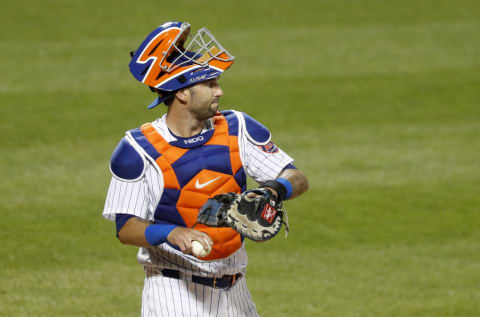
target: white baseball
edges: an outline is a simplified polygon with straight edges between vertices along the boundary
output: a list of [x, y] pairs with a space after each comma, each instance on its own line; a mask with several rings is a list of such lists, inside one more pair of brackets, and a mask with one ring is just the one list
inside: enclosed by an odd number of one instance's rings
[[192, 253], [197, 257], [204, 257], [208, 255], [211, 251], [211, 246], [208, 244], [209, 247], [207, 251], [206, 251], [201, 243], [195, 240], [193, 240], [192, 243]]

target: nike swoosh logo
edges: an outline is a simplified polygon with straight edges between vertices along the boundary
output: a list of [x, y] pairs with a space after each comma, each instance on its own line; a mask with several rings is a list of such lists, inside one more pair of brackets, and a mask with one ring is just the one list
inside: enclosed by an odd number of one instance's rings
[[204, 183], [199, 183], [199, 181], [197, 178], [195, 185], [195, 186], [197, 189], [201, 189], [207, 186], [212, 183], [221, 178], [219, 175], [218, 177], [208, 181]]

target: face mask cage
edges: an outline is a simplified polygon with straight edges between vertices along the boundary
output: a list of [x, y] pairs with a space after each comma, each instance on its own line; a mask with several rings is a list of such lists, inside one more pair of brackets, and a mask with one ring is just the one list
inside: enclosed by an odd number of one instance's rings
[[[198, 31], [196, 35], [192, 37], [189, 33], [189, 28], [185, 28], [182, 32], [178, 34], [169, 51], [173, 51], [171, 54], [167, 54], [168, 58], [164, 57], [160, 63], [163, 71], [170, 72], [180, 67], [187, 65], [196, 64], [200, 66], [206, 66], [213, 60], [217, 60], [221, 62], [228, 62], [234, 60], [234, 57], [217, 41], [213, 35], [207, 28], [203, 27]], [[186, 34], [191, 38], [186, 47], [183, 46], [187, 38]]]

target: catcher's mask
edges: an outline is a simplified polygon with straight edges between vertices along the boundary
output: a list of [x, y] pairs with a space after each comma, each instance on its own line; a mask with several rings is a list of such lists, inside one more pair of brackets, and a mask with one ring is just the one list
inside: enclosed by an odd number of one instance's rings
[[218, 77], [224, 71], [233, 64], [234, 57], [224, 49], [211, 33], [204, 26], [194, 36], [190, 35], [190, 24], [185, 22], [168, 22], [161, 25], [148, 35], [137, 50], [131, 53], [130, 71], [137, 80], [150, 87], [152, 91], [162, 94], [147, 108], [152, 108], [163, 102], [170, 97], [174, 91], [205, 81]]

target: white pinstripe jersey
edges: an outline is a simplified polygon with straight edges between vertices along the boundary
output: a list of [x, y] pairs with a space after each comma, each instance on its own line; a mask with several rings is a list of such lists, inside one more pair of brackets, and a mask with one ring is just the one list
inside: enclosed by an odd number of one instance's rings
[[[102, 217], [114, 222], [116, 213], [130, 214], [148, 221], [153, 221], [154, 213], [162, 194], [163, 188], [163, 178], [162, 173], [157, 164], [150, 159], [145, 153], [141, 152], [129, 133], [125, 137], [145, 158], [146, 163], [145, 172], [137, 179], [133, 181], [122, 180], [113, 175], [108, 191]], [[245, 244], [231, 256], [220, 260], [210, 261], [203, 261], [189, 255], [184, 254], [165, 243], [158, 246], [139, 249], [137, 258], [140, 263], [151, 269], [160, 268], [168, 268], [178, 270], [187, 274], [193, 274], [201, 276], [216, 276], [229, 275], [245, 271], [247, 263], [247, 256], [245, 248]], [[240, 156], [246, 174], [259, 183], [276, 178], [286, 165], [293, 163], [293, 159], [280, 149], [276, 151], [267, 151], [256, 143], [248, 134], [243, 116], [240, 112], [235, 112], [239, 122], [238, 137]], [[166, 124], [166, 115], [152, 123], [154, 127], [167, 142], [177, 141], [175, 136], [171, 134]], [[213, 119], [206, 121], [203, 133], [213, 128]]]

